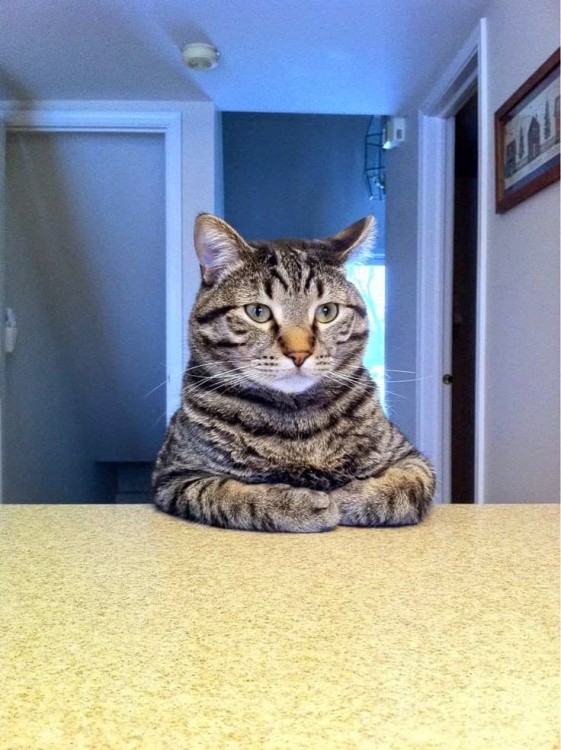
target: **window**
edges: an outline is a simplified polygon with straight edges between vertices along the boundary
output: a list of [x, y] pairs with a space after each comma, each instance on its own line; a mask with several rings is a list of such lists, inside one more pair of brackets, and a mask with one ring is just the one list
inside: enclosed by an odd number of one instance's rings
[[365, 302], [368, 310], [369, 336], [363, 363], [379, 386], [381, 404], [385, 409], [385, 266], [381, 264], [369, 265], [350, 264], [346, 266], [348, 279], [357, 287]]

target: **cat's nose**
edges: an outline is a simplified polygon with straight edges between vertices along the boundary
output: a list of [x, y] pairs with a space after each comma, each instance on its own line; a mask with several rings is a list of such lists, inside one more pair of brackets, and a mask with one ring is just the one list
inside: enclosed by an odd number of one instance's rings
[[313, 352], [314, 346], [314, 339], [312, 331], [302, 327], [289, 327], [282, 331], [279, 340], [280, 346], [283, 354], [293, 360], [294, 364], [299, 368]]
[[290, 352], [286, 352], [286, 356], [292, 359], [296, 366], [300, 367], [311, 354], [311, 351], [294, 351]]

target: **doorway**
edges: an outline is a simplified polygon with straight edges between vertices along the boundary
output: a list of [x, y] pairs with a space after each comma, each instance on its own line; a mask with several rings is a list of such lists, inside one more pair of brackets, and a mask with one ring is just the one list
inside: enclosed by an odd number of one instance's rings
[[454, 236], [455, 142], [456, 116], [477, 91], [477, 222], [470, 224], [476, 230], [476, 267], [474, 351], [471, 357], [474, 395], [473, 459], [467, 470], [473, 477], [472, 502], [484, 503], [485, 471], [486, 322], [487, 214], [491, 193], [486, 167], [491, 152], [487, 118], [488, 110], [487, 33], [486, 20], [482, 19], [421, 105], [419, 116], [419, 183], [417, 307], [417, 371], [422, 374], [417, 384], [417, 446], [433, 461], [438, 479], [436, 502], [452, 503], [452, 386], [442, 380], [447, 376], [455, 377], [452, 369]]
[[155, 133], [33, 132], [13, 130], [6, 135], [6, 232], [4, 297], [19, 331], [15, 349], [5, 355], [5, 396], [3, 406], [3, 503], [79, 503], [145, 501], [149, 499], [149, 466], [162, 439], [166, 421], [166, 196], [164, 136]]
[[451, 389], [451, 420], [450, 450], [451, 503], [474, 503], [475, 463], [475, 390], [476, 370], [475, 366], [476, 346], [477, 245], [478, 231], [478, 97], [476, 89], [455, 115], [454, 169], [452, 320], [452, 333], [451, 372], [450, 377], [445, 377], [445, 382]]

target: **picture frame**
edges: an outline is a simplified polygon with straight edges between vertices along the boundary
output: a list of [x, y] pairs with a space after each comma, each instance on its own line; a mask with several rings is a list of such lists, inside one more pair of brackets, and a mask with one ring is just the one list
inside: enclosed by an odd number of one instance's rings
[[496, 213], [503, 213], [549, 185], [560, 179], [560, 50], [559, 47], [495, 113], [495, 161], [496, 183]]

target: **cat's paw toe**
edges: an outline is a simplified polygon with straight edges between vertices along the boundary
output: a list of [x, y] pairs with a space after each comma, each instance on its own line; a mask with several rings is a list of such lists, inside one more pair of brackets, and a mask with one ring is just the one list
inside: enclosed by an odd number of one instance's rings
[[307, 532], [325, 531], [336, 527], [339, 523], [339, 511], [336, 501], [327, 493], [301, 488], [291, 488], [287, 493], [287, 499], [289, 504], [288, 515], [288, 523], [293, 526], [293, 530]]
[[321, 511], [329, 508], [332, 502], [328, 493], [320, 492], [318, 491], [308, 490], [309, 495], [310, 499], [310, 504], [313, 510], [317, 512], [321, 512]]

